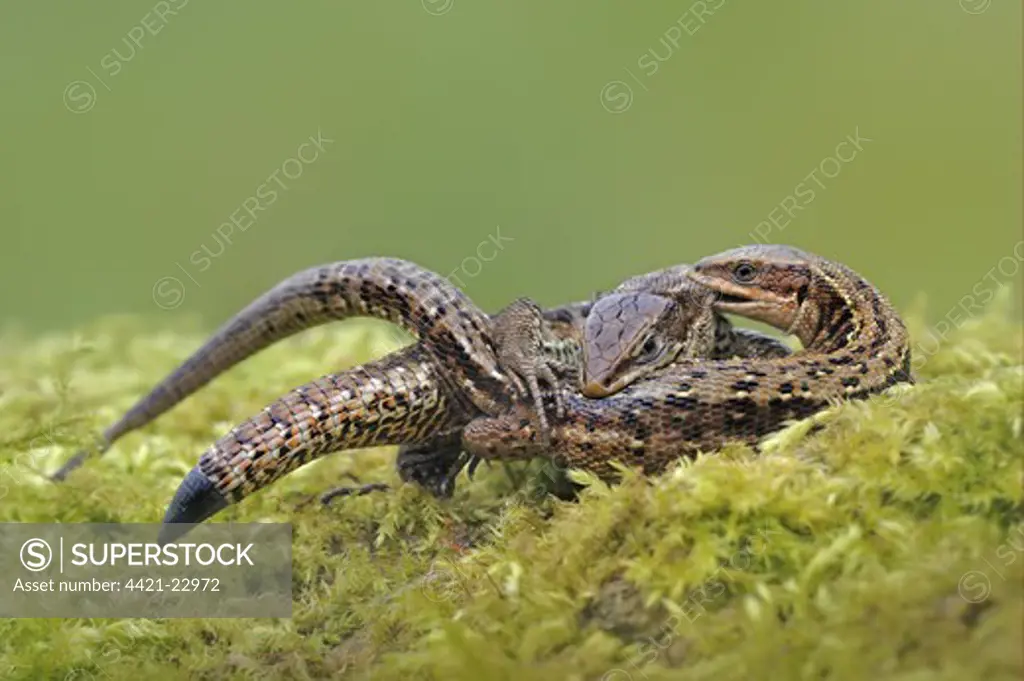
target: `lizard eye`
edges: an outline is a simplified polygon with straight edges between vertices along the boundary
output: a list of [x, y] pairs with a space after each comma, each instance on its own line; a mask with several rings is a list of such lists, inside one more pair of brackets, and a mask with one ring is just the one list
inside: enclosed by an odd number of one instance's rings
[[748, 284], [754, 280], [757, 274], [757, 269], [751, 262], [743, 261], [736, 265], [733, 271], [733, 278], [737, 283]]
[[648, 363], [656, 358], [660, 354], [661, 344], [655, 336], [649, 336], [640, 348], [637, 357], [637, 361], [641, 363]]

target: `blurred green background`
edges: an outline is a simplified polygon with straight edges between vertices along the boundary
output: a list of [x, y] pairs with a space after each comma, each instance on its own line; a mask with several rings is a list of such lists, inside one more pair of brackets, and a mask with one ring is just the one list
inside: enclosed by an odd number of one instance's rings
[[[1021, 3], [1009, 0], [904, 0], [638, 3], [453, 1], [252, 3], [187, 1], [78, 3], [39, 1], [4, 4], [0, 17], [3, 133], [0, 137], [0, 321], [41, 329], [69, 328], [110, 313], [139, 313], [172, 323], [176, 315], [194, 315], [213, 327], [283, 277], [313, 264], [372, 255], [404, 256], [458, 280], [489, 311], [522, 294], [548, 305], [587, 296], [630, 275], [757, 240], [757, 226], [773, 216], [782, 224], [764, 237], [844, 260], [905, 306], [926, 293], [931, 317], [942, 316], [987, 275], [991, 286], [1020, 279], [1021, 199]], [[243, 207], [318, 129], [330, 142], [285, 166], [275, 201], [250, 221]], [[837, 144], [859, 132], [867, 141], [850, 161], [835, 162]], [[247, 228], [218, 243], [214, 231], [234, 213]], [[779, 206], [789, 195], [802, 205], [789, 222]], [[500, 234], [502, 249], [479, 245]]]

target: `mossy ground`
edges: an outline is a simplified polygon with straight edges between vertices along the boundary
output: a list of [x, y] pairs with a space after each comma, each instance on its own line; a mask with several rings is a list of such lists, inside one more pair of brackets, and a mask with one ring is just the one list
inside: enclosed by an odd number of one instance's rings
[[[607, 679], [616, 681], [669, 679], [1020, 679], [1024, 583], [1024, 526], [1022, 522], [1022, 336], [1006, 298], [937, 345], [912, 313], [907, 321], [930, 355], [918, 364], [919, 386], [863, 403], [841, 405], [812, 420], [770, 438], [760, 456], [741, 446], [685, 464], [651, 482], [632, 475], [611, 489], [591, 479], [577, 503], [543, 495], [543, 465], [484, 468], [449, 501], [437, 501], [411, 486], [319, 507], [316, 494], [349, 479], [396, 482], [391, 448], [326, 457], [217, 518], [221, 520], [294, 522], [294, 617], [289, 620], [4, 620], [0, 626], [0, 676], [6, 679], [283, 678]], [[70, 336], [35, 338], [9, 332], [0, 343], [0, 521], [156, 522], [185, 472], [216, 436], [290, 387], [395, 347], [381, 325], [353, 323], [308, 332], [243, 364], [58, 487], [42, 477], [119, 415], [203, 340], [201, 331], [154, 332], [137, 321], [112, 318]]]

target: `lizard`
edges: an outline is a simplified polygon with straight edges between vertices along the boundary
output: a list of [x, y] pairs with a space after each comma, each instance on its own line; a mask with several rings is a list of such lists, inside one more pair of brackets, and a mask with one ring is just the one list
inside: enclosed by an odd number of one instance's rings
[[[181, 525], [201, 522], [229, 505], [241, 501], [299, 467], [323, 455], [338, 450], [390, 444], [417, 439], [423, 434], [412, 431], [418, 423], [432, 423], [428, 431], [440, 434], [412, 448], [422, 452], [421, 464], [431, 482], [441, 481], [440, 490], [452, 490], [454, 476], [468, 465], [470, 476], [480, 459], [464, 453], [462, 429], [470, 422], [463, 412], [454, 415], [446, 404], [452, 400], [441, 379], [438, 366], [420, 361], [415, 346], [355, 369], [328, 376], [296, 388], [232, 430], [212, 445], [181, 483], [166, 512], [164, 540], [173, 539], [188, 530]], [[674, 301], [681, 323], [670, 331], [679, 335], [679, 354], [706, 357], [717, 340], [716, 333], [730, 324], [722, 318], [722, 325], [706, 323], [715, 318], [706, 298], [688, 308]], [[578, 304], [541, 314], [548, 326], [564, 325], [578, 332], [587, 305]], [[568, 370], [557, 378], [558, 389], [568, 395], [578, 390], [581, 361], [574, 355], [565, 360]], [[531, 314], [536, 318], [539, 310], [519, 300], [516, 328], [523, 328]], [[550, 388], [544, 394], [549, 402], [559, 403]], [[400, 478], [407, 479], [399, 462]], [[637, 292], [630, 297], [647, 296]]]
[[[95, 455], [101, 455], [123, 436], [148, 424], [225, 371], [277, 341], [314, 326], [355, 316], [369, 316], [390, 320], [420, 339], [421, 351], [404, 358], [412, 363], [432, 361], [445, 370], [431, 377], [449, 384], [452, 407], [471, 413], [500, 413], [517, 394], [539, 389], [537, 379], [552, 379], [547, 360], [565, 365], [558, 352], [578, 352], [577, 328], [589, 304], [579, 302], [548, 314], [560, 323], [565, 339], [547, 335], [553, 349], [548, 355], [531, 346], [530, 352], [514, 352], [513, 342], [539, 343], [540, 323], [530, 327], [534, 334], [508, 334], [507, 348], [495, 349], [492, 335], [511, 323], [520, 324], [521, 309], [528, 306], [532, 317], [544, 319], [545, 313], [521, 300], [509, 305], [509, 319], [503, 323], [501, 313], [492, 318], [478, 309], [461, 290], [439, 275], [410, 262], [391, 258], [366, 258], [313, 267], [286, 278], [225, 323], [214, 335], [103, 433]], [[91, 454], [82, 450], [51, 476], [54, 481], [63, 480]], [[408, 471], [414, 471], [418, 451], [410, 451]], [[547, 427], [543, 411], [539, 410], [542, 433]], [[535, 406], [539, 408], [539, 393], [535, 393]]]
[[732, 441], [756, 445], [760, 438], [783, 427], [788, 421], [807, 417], [844, 399], [865, 399], [899, 383], [913, 384], [908, 333], [898, 314], [881, 292], [849, 267], [786, 245], [744, 246], [705, 258], [681, 273], [681, 279], [666, 278], [661, 293], [671, 293], [675, 285], [691, 282], [715, 292], [714, 309], [762, 322], [798, 338], [804, 350], [792, 356], [698, 361], [681, 359], [659, 372], [639, 379], [617, 392], [597, 400], [569, 393], [564, 396], [565, 416], [553, 428], [550, 447], [542, 447], [521, 405], [505, 416], [477, 418], [463, 429], [463, 448], [469, 457], [510, 460], [546, 455], [570, 467], [586, 469], [609, 482], [620, 477], [614, 461], [639, 467], [647, 474], [658, 474], [679, 458], [713, 451]]

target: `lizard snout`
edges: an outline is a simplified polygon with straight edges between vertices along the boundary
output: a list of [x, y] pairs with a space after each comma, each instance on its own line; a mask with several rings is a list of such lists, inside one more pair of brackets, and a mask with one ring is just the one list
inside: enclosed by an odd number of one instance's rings
[[581, 393], [588, 398], [601, 398], [613, 394], [614, 390], [609, 386], [595, 380], [591, 380], [584, 384], [581, 390]]

